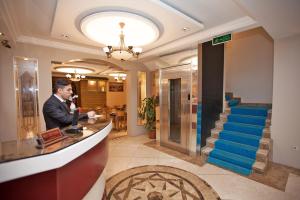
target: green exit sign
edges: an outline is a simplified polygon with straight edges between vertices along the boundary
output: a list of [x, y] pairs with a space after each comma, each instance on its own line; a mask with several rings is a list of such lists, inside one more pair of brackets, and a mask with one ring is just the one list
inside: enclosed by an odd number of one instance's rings
[[219, 44], [224, 43], [231, 40], [232, 38], [232, 34], [230, 33], [225, 35], [224, 35], [213, 38], [212, 43], [214, 45], [215, 45]]

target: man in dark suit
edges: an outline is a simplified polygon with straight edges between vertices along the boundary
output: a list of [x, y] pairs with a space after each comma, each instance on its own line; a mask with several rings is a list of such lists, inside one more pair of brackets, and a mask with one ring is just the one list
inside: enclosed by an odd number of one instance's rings
[[[47, 130], [58, 127], [58, 128], [62, 128], [71, 124], [72, 122], [73, 116], [70, 112], [70, 108], [67, 106], [66, 102], [71, 96], [73, 92], [72, 91], [71, 81], [66, 80], [62, 79], [58, 79], [55, 83], [54, 88], [54, 92], [48, 100], [44, 103], [43, 110], [44, 119], [46, 124], [46, 128]], [[92, 117], [95, 115], [95, 111], [91, 111], [86, 114], [81, 114], [79, 118], [81, 119], [83, 118]]]

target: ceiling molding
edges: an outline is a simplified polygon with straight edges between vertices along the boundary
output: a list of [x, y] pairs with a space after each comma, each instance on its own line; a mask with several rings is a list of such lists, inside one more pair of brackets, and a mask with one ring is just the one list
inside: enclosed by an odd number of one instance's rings
[[163, 2], [159, 0], [150, 0], [154, 3], [155, 3], [161, 7], [172, 12], [176, 15], [178, 15], [190, 22], [196, 24], [202, 29], [204, 28], [204, 27], [203, 23], [197, 20], [196, 20], [190, 16], [177, 9], [170, 5], [165, 2]]
[[142, 58], [154, 55], [158, 55], [166, 51], [171, 49], [175, 49], [190, 44], [197, 43], [201, 43], [209, 40], [218, 35], [231, 32], [235, 32], [243, 29], [244, 30], [248, 28], [253, 28], [258, 25], [256, 21], [251, 18], [247, 16], [246, 16], [221, 25], [216, 27], [201, 31], [198, 32], [189, 36], [185, 37], [161, 46], [150, 50], [140, 55], [141, 59]]
[[3, 21], [6, 26], [9, 33], [6, 35], [9, 35], [15, 44], [17, 39], [17, 38], [20, 34], [20, 29], [19, 31], [18, 26], [16, 22], [17, 21], [12, 13], [15, 13], [13, 12], [12, 12], [8, 3], [10, 1], [0, 1], [0, 10], [1, 10], [0, 14]]
[[31, 37], [22, 35], [17, 38], [17, 42], [23, 43], [32, 44], [40, 46], [50, 47], [60, 49], [66, 50], [79, 52], [91, 54], [101, 56], [105, 56], [104, 52], [103, 52], [99, 49], [83, 47], [79, 45], [70, 44], [66, 44], [66, 43], [48, 40], [34, 37]]
[[[199, 43], [207, 41], [211, 39], [212, 37], [228, 32], [238, 31], [239, 30], [257, 26], [256, 21], [249, 17], [244, 17], [239, 19], [238, 19], [222, 25], [203, 31], [198, 32], [189, 36], [180, 39], [150, 50], [140, 55], [141, 58], [143, 58], [154, 55], [158, 55], [162, 53], [171, 49], [175, 49], [188, 44]], [[72, 44], [68, 44], [61, 42], [54, 41], [35, 37], [31, 37], [22, 35], [17, 38], [17, 42], [37, 45], [40, 46], [50, 47], [60, 49], [79, 52], [91, 54], [101, 56], [107, 56], [100, 49], [84, 47], [79, 45]]]

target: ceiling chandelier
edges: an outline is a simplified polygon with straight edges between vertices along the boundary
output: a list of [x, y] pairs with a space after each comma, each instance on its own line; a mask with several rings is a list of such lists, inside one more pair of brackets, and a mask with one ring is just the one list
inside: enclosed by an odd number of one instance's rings
[[79, 80], [83, 79], [87, 77], [85, 75], [81, 75], [75, 72], [77, 71], [75, 69], [74, 76], [70, 75], [72, 74], [68, 74], [64, 75], [72, 81], [81, 81]]
[[150, 44], [154, 42], [158, 39], [159, 35], [159, 30], [157, 25], [150, 20], [142, 16], [133, 13], [118, 11], [104, 11], [89, 15], [83, 18], [80, 25], [82, 33], [88, 38], [93, 41], [95, 41], [105, 46], [102, 50], [103, 50], [108, 58], [114, 58], [122, 61], [127, 60], [133, 57], [138, 58], [142, 51], [141, 47]]
[[142, 52], [142, 48], [130, 46], [126, 47], [125, 42], [124, 40], [125, 36], [123, 32], [123, 27], [124, 29], [125, 24], [124, 22], [120, 22], [119, 25], [121, 30], [120, 37], [120, 41], [118, 49], [111, 46], [104, 47], [103, 50], [106, 54], [108, 59], [112, 57], [118, 59], [122, 61], [128, 60], [131, 56], [132, 57], [138, 58], [139, 54]]
[[112, 73], [108, 75], [114, 77], [115, 81], [122, 81], [126, 80], [126, 76], [128, 76], [124, 73]]
[[64, 75], [72, 81], [80, 81], [80, 80], [85, 78], [87, 77], [83, 74], [93, 73], [94, 71], [94, 70], [86, 68], [78, 67], [69, 67], [66, 66], [62, 67], [57, 67], [54, 69], [60, 72], [66, 73], [68, 74]]

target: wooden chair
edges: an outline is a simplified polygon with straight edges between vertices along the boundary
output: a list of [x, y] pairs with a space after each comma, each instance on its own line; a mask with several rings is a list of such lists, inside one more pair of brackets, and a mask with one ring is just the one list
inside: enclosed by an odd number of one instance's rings
[[117, 130], [126, 129], [127, 127], [127, 116], [126, 112], [122, 111], [117, 111], [116, 114], [115, 118], [116, 128]]

